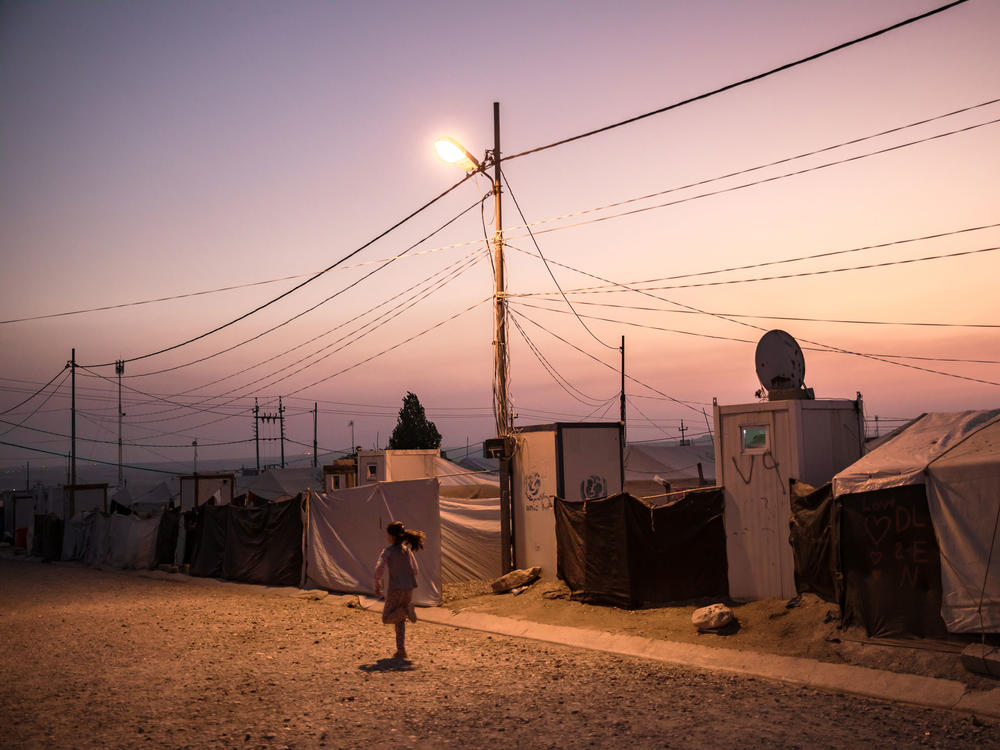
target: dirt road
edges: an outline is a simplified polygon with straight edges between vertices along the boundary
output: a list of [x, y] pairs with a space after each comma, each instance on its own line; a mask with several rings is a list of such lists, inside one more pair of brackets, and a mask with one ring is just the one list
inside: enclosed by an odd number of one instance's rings
[[765, 681], [675, 668], [655, 662], [491, 636], [419, 623], [409, 629], [410, 664], [389, 661], [393, 634], [375, 615], [326, 600], [310, 601], [233, 585], [201, 585], [179, 576], [173, 582], [76, 567], [0, 560], [0, 747], [274, 748], [433, 747], [769, 747], [1000, 747], [1000, 726], [961, 715], [816, 692]]

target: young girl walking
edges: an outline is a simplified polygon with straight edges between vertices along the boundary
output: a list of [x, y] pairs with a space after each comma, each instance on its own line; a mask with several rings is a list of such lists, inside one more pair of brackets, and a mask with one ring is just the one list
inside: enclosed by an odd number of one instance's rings
[[417, 585], [416, 581], [418, 566], [413, 552], [420, 550], [423, 546], [425, 536], [423, 532], [404, 528], [403, 522], [395, 521], [386, 526], [388, 545], [382, 550], [375, 569], [375, 593], [378, 597], [382, 591], [382, 577], [388, 570], [388, 583], [382, 617], [383, 624], [395, 625], [396, 645], [395, 659], [407, 659], [405, 647], [405, 624], [407, 619], [416, 623], [416, 613], [412, 601], [412, 594]]

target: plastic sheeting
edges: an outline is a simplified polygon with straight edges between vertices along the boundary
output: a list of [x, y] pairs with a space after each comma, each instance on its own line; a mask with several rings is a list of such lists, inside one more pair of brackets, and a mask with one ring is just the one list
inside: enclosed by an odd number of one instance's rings
[[441, 572], [442, 582], [449, 583], [495, 578], [502, 575], [502, 561], [500, 527], [500, 506], [498, 497], [476, 498], [452, 498], [440, 497], [441, 550]]
[[156, 539], [160, 521], [159, 514], [146, 519], [136, 515], [111, 514], [107, 561], [112, 567], [127, 569], [149, 569], [155, 566], [156, 552]]
[[307, 490], [318, 491], [323, 489], [323, 478], [322, 469], [304, 468], [286, 468], [263, 470], [259, 475], [246, 477], [241, 482], [237, 491], [239, 494], [252, 493], [254, 497], [268, 501], [274, 501], [291, 499], [300, 494], [304, 495]]
[[654, 481], [658, 483], [660, 479], [673, 483], [686, 480], [693, 481], [699, 480], [697, 466], [701, 462], [703, 476], [707, 481], [715, 478], [715, 467], [714, 444], [710, 442], [702, 444], [698, 443], [682, 446], [675, 443], [639, 443], [626, 445], [624, 454], [625, 482]]
[[373, 594], [373, 572], [380, 551], [387, 543], [385, 527], [395, 519], [426, 534], [425, 547], [415, 554], [419, 565], [418, 585], [412, 598], [415, 604], [433, 606], [439, 604], [441, 596], [441, 527], [437, 478], [395, 482], [383, 482], [327, 493], [312, 493], [309, 498], [306, 534], [306, 580], [313, 585], [334, 591]]
[[64, 526], [63, 521], [53, 514], [36, 515], [34, 519], [34, 531], [31, 554], [46, 561], [60, 560], [64, 533]]
[[[926, 414], [835, 477], [833, 484], [843, 523], [841, 543], [845, 581], [845, 605], [873, 634], [908, 633], [936, 634], [946, 627], [949, 632], [1000, 632], [1000, 541], [995, 520], [1000, 516], [1000, 410]], [[855, 529], [846, 527], [853, 518]]]
[[924, 483], [924, 471], [928, 465], [956, 446], [973, 433], [1000, 417], [1000, 410], [982, 410], [953, 413], [929, 413], [916, 420], [900, 433], [836, 475], [833, 480], [834, 495], [838, 497], [848, 493], [870, 492], [882, 489]]
[[111, 515], [99, 512], [94, 512], [82, 559], [88, 565], [98, 565], [103, 564], [108, 560], [111, 523]]
[[995, 421], [969, 438], [929, 466], [926, 488], [928, 504], [941, 549], [941, 568], [943, 596], [941, 613], [950, 633], [1000, 633], [1000, 531], [997, 527], [997, 519], [1000, 515], [1000, 421]]
[[908, 634], [923, 637], [945, 636], [946, 629], [940, 613], [942, 600], [940, 555], [923, 486], [911, 485], [866, 493], [855, 493], [838, 497], [840, 545], [843, 571], [842, 616], [844, 625], [863, 624], [869, 636], [884, 637]]
[[833, 498], [832, 487], [829, 483], [818, 489], [792, 479], [791, 484], [790, 504], [791, 508], [790, 537], [795, 567], [795, 585], [798, 593], [812, 592], [831, 602], [838, 601], [837, 573], [840, 569], [839, 552], [839, 536], [835, 535], [834, 520], [835, 505]]
[[63, 561], [81, 560], [84, 556], [95, 522], [96, 512], [87, 512], [78, 514], [64, 524], [63, 543], [61, 557]]
[[180, 510], [169, 510], [162, 513], [160, 517], [160, 522], [157, 532], [156, 539], [155, 564], [173, 564], [178, 538], [181, 516]]
[[302, 563], [302, 532], [301, 499], [295, 499], [249, 508], [242, 508], [231, 505], [203, 505], [192, 511], [198, 533], [190, 536], [195, 540], [191, 558], [190, 574], [198, 576], [214, 577], [254, 584], [294, 586], [300, 584]]
[[723, 524], [723, 496], [721, 490], [713, 489], [672, 496], [662, 503], [654, 504], [623, 494], [602, 499], [573, 502], [557, 499], [555, 504], [559, 575], [570, 588], [575, 600], [629, 607], [727, 595], [728, 585], [725, 530]]

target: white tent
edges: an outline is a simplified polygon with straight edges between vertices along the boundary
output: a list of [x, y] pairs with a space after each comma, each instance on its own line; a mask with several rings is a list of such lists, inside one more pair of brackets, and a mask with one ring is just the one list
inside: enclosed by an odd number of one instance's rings
[[660, 443], [631, 443], [626, 445], [624, 456], [626, 482], [657, 481], [664, 480], [672, 484], [698, 482], [698, 464], [702, 464], [702, 475], [707, 481], [715, 478], [715, 465], [714, 446], [712, 442], [683, 445]]
[[136, 515], [124, 515], [115, 513], [110, 516], [110, 530], [108, 538], [108, 554], [107, 561], [112, 567], [131, 569], [151, 569], [155, 562], [157, 533], [159, 527], [161, 513], [148, 518], [142, 518]]
[[395, 482], [383, 482], [326, 493], [310, 493], [306, 529], [306, 581], [314, 585], [336, 591], [373, 594], [373, 573], [380, 551], [387, 544], [385, 527], [394, 520], [402, 521], [406, 526], [424, 531], [426, 535], [425, 548], [415, 555], [419, 564], [418, 586], [414, 593], [414, 604], [433, 606], [439, 604], [441, 596], [441, 532], [437, 478]]
[[442, 581], [448, 583], [495, 578], [502, 575], [499, 497], [442, 497], [440, 503]]
[[106, 563], [109, 557], [109, 548], [111, 528], [111, 515], [95, 512], [93, 516], [93, 521], [86, 539], [85, 548], [81, 559], [88, 565], [100, 565]]
[[441, 487], [459, 487], [464, 486], [490, 488], [495, 489], [495, 494], [480, 493], [481, 497], [492, 496], [499, 497], [499, 479], [497, 473], [490, 471], [479, 471], [471, 470], [443, 458], [438, 457], [434, 458], [434, 470]]
[[82, 559], [85, 554], [89, 540], [95, 526], [95, 518], [98, 514], [94, 511], [88, 511], [78, 514], [64, 524], [63, 544], [61, 560], [65, 561]]
[[249, 491], [259, 498], [270, 501], [277, 501], [290, 499], [301, 493], [305, 493], [307, 489], [317, 493], [323, 490], [323, 480], [322, 469], [306, 468], [297, 468], [271, 469], [263, 471], [258, 475], [243, 478], [235, 494], [239, 495]]
[[923, 415], [898, 434], [833, 478], [834, 497], [924, 484], [928, 506], [940, 552], [942, 593], [941, 615], [949, 632], [1000, 632], [1000, 536], [996, 525], [1000, 514], [1000, 410], [933, 413]]

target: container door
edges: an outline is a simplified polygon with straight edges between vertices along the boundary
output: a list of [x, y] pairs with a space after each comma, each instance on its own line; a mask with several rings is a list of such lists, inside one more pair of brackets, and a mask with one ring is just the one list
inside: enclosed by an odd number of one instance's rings
[[768, 411], [721, 414], [722, 458], [725, 466], [716, 468], [725, 485], [725, 518], [730, 596], [736, 599], [753, 600], [772, 598], [789, 598], [795, 595], [793, 558], [789, 539], [789, 517], [788, 480], [792, 462], [791, 437], [788, 411]]

